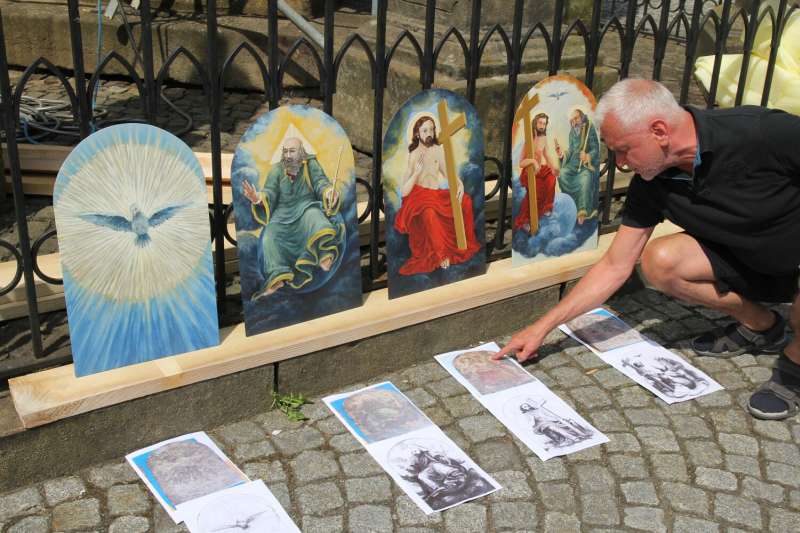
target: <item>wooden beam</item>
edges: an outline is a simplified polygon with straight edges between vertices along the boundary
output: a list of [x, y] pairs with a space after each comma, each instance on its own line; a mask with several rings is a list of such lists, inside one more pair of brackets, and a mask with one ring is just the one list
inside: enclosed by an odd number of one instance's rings
[[[77, 378], [71, 364], [8, 380], [16, 411], [27, 429], [76, 415], [171, 389], [303, 355], [477, 307], [578, 278], [597, 262], [610, 245], [613, 234], [601, 235], [598, 249], [513, 268], [510, 259], [490, 263], [487, 274], [389, 301], [386, 289], [367, 294], [365, 304], [361, 307], [251, 337], [245, 337], [243, 324], [222, 330], [219, 346]], [[667, 222], [656, 227], [653, 237], [676, 233], [681, 229]]]

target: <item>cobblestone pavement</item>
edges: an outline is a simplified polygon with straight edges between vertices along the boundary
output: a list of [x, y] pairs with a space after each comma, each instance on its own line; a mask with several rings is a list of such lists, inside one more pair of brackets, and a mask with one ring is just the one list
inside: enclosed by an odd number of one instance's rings
[[[741, 407], [754, 387], [768, 376], [773, 357], [746, 355], [727, 360], [691, 357], [691, 361], [724, 385], [724, 390], [694, 401], [667, 406], [580, 346], [556, 332], [542, 351], [542, 359], [528, 368], [611, 439], [609, 443], [543, 463], [521, 444], [433, 360], [373, 380], [391, 380], [480, 465], [505, 487], [494, 495], [427, 517], [416, 508], [319, 400], [304, 409], [308, 422], [291, 423], [279, 412], [267, 411], [248, 419], [208, 430], [216, 442], [252, 479], [263, 479], [303, 531], [397, 531], [421, 533], [427, 531], [673, 531], [677, 532], [800, 531], [800, 421], [764, 422], [752, 419]], [[9, 533], [58, 531], [167, 532], [183, 530], [174, 526], [122, 458], [0, 496], [0, 531]], [[716, 313], [676, 303], [649, 289], [611, 300], [610, 307], [650, 337], [685, 354], [685, 340], [726, 321]]]

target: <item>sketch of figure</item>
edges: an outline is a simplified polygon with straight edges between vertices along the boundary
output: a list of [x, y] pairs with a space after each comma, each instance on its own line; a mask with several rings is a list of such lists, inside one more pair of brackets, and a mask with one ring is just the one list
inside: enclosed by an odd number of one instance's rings
[[657, 356], [651, 361], [646, 361], [638, 354], [635, 359], [625, 357], [622, 361], [623, 367], [630, 367], [643, 377], [657, 390], [667, 396], [677, 399], [700, 394], [709, 386], [709, 382], [693, 370], [676, 360], [665, 357]]
[[589, 428], [571, 418], [562, 416], [544, 407], [545, 401], [539, 401], [529, 398], [518, 405], [519, 412], [527, 419], [534, 434], [540, 435], [546, 438], [545, 450], [568, 447], [594, 437], [594, 432]]
[[415, 407], [404, 395], [392, 387], [378, 387], [354, 394], [342, 401], [341, 407], [345, 415], [351, 419], [355, 425], [354, 429], [368, 442], [374, 442], [400, 435], [432, 424], [420, 410]]
[[491, 359], [493, 352], [485, 351], [464, 352], [453, 359], [453, 367], [482, 394], [489, 394], [535, 381], [534, 377], [512, 361], [504, 359], [496, 362]]
[[493, 491], [495, 487], [464, 459], [457, 459], [453, 450], [443, 442], [430, 439], [410, 439], [399, 442], [389, 450], [387, 459], [398, 471], [403, 479], [415, 485], [419, 496], [434, 510], [440, 510], [464, 501], [475, 498]]
[[604, 352], [645, 340], [638, 331], [631, 328], [621, 320], [606, 312], [592, 312], [577, 317], [566, 324], [575, 336], [598, 351]]
[[222, 496], [212, 501], [198, 513], [197, 524], [201, 533], [235, 533], [248, 532], [252, 533], [271, 532], [280, 532], [282, 528], [280, 517], [264, 498], [249, 494], [235, 494]]

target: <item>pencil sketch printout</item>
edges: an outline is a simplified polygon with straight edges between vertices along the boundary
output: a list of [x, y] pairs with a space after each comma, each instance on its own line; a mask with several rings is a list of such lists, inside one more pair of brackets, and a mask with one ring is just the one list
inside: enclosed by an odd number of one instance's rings
[[386, 244], [388, 260], [388, 286], [390, 299], [485, 273], [484, 200], [484, 158], [483, 131], [476, 111], [467, 100], [448, 90], [434, 89], [416, 94], [400, 108], [389, 123], [383, 143], [383, 164], [382, 171], [385, 207], [387, 219]]
[[669, 404], [696, 398], [722, 389], [721, 385], [703, 372], [687, 363], [680, 357], [669, 350], [645, 338], [607, 310], [598, 308], [559, 327], [560, 329], [588, 347], [603, 360]]
[[512, 129], [512, 217], [512, 264], [516, 266], [551, 257], [561, 256], [572, 252], [596, 248], [598, 232], [600, 153], [599, 137], [593, 118], [596, 101], [592, 93], [582, 82], [568, 75], [555, 75], [542, 80], [528, 91], [517, 108]]
[[509, 357], [495, 362], [491, 358], [500, 348], [494, 343], [490, 343], [471, 350], [458, 351], [437, 355], [436, 359], [451, 375], [471, 392], [473, 396], [534, 452], [543, 460], [581, 450], [596, 445], [608, 442], [608, 438], [588, 423], [569, 406], [515, 361]]
[[390, 382], [386, 382], [349, 393], [333, 395], [324, 399], [326, 404], [374, 458], [414, 502], [428, 515], [488, 494], [500, 488], [499, 484], [479, 467]]
[[219, 340], [205, 178], [201, 167], [191, 149], [174, 135], [155, 127], [142, 124], [122, 124], [102, 129], [83, 140], [67, 157], [58, 174], [53, 197], [75, 373], [79, 376], [217, 345]]
[[300, 531], [275, 497], [260, 479], [252, 482], [236, 486], [192, 501], [178, 506], [178, 512], [191, 533], [299, 533]]
[[640, 333], [611, 313], [604, 309], [597, 309], [589, 313], [580, 316], [566, 323], [573, 337], [591, 348], [596, 352], [605, 352], [646, 340]]
[[249, 336], [359, 306], [362, 302], [356, 207], [354, 158], [350, 143], [343, 129], [334, 119], [321, 111], [310, 107], [293, 105], [280, 107], [260, 117], [243, 135], [234, 155], [231, 174], [246, 333]]
[[205, 433], [199, 432], [171, 439], [127, 455], [126, 459], [173, 519], [179, 521], [176, 506], [200, 497], [249, 481], [247, 477], [224, 455]]

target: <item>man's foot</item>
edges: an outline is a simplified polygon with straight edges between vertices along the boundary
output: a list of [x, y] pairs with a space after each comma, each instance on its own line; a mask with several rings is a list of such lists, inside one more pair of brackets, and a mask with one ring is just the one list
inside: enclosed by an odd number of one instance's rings
[[251, 297], [251, 301], [256, 301], [262, 298], [269, 296], [275, 292], [283, 286], [285, 282], [281, 281], [277, 283], [267, 287], [256, 293]]
[[450, 262], [449, 258], [446, 258], [440, 262], [440, 268], [445, 269], [449, 268], [450, 264]]
[[747, 353], [763, 353], [770, 354], [779, 353], [788, 342], [788, 338], [786, 334], [785, 321], [782, 316], [773, 311], [775, 322], [769, 329], [759, 332], [751, 330], [740, 324], [735, 323], [730, 324], [720, 331], [706, 333], [692, 340], [691, 347], [696, 354], [703, 356], [732, 357]]
[[751, 396], [747, 407], [749, 412], [756, 418], [771, 420], [781, 420], [795, 415], [800, 409], [800, 367], [782, 353], [774, 367], [772, 377], [766, 382]]
[[331, 269], [333, 262], [333, 257], [329, 255], [327, 255], [321, 260], [319, 265], [322, 270], [327, 272]]

